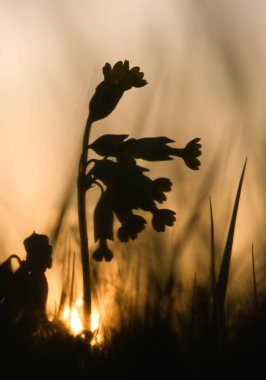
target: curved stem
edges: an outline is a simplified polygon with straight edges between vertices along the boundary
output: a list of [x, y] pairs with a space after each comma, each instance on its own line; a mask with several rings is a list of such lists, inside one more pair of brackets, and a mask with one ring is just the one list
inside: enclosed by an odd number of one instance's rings
[[78, 212], [79, 228], [80, 238], [81, 252], [81, 256], [83, 279], [83, 289], [84, 311], [84, 329], [90, 330], [91, 322], [91, 292], [90, 269], [89, 255], [88, 234], [87, 229], [86, 206], [86, 190], [83, 185], [86, 173], [88, 151], [88, 147], [90, 132], [92, 124], [89, 116], [85, 128], [83, 139], [82, 150], [79, 166], [78, 181]]

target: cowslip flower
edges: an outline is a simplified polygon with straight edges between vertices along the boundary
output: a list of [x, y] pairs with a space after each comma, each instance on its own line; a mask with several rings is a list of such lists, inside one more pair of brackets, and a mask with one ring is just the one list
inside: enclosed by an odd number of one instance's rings
[[131, 212], [129, 212], [125, 215], [120, 214], [116, 211], [117, 215], [122, 223], [121, 226], [118, 230], [117, 235], [120, 241], [122, 242], [126, 242], [130, 239], [134, 240], [135, 239], [137, 238], [138, 233], [139, 233], [145, 229], [145, 224], [147, 223], [145, 219], [139, 215], [136, 215]]
[[164, 232], [166, 227], [167, 226], [173, 226], [176, 219], [175, 215], [177, 214], [173, 211], [169, 209], [156, 209], [153, 213], [152, 221], [152, 225], [154, 229], [158, 232]]
[[92, 256], [92, 257], [94, 260], [99, 262], [103, 260], [103, 259], [108, 262], [110, 262], [111, 261], [113, 257], [113, 253], [112, 252], [109, 248], [105, 239], [100, 239], [99, 243], [99, 247], [95, 250]]
[[94, 238], [95, 242], [101, 239], [106, 239], [113, 240], [113, 211], [108, 192], [104, 191], [106, 192], [103, 192], [99, 199], [94, 211]]
[[201, 154], [201, 144], [199, 144], [200, 138], [196, 138], [192, 140], [182, 149], [180, 149], [180, 157], [182, 157], [185, 163], [190, 169], [195, 170], [199, 170], [200, 162], [198, 158]]
[[171, 181], [167, 178], [162, 178], [163, 177], [153, 180], [152, 185], [152, 191], [153, 199], [161, 203], [166, 200], [165, 192], [170, 192], [171, 190], [172, 185]]
[[129, 70], [129, 61], [125, 60], [124, 62], [120, 61], [115, 64], [112, 69], [110, 63], [106, 63], [103, 69], [104, 80], [96, 87], [95, 93], [91, 99], [89, 106], [90, 115], [89, 118], [91, 123], [106, 117], [113, 111], [121, 98], [124, 92], [134, 87], [138, 88], [146, 85], [147, 81], [143, 79], [144, 75], [137, 66]]

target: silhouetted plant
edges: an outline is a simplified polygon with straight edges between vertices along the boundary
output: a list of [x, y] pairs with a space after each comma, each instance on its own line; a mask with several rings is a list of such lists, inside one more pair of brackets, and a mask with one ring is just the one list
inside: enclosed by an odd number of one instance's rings
[[[113, 67], [107, 62], [103, 68], [104, 80], [97, 86], [94, 94], [89, 104], [89, 113], [84, 135], [78, 175], [78, 211], [83, 275], [85, 328], [90, 326], [91, 302], [90, 270], [85, 197], [86, 191], [95, 185], [100, 186], [101, 194], [94, 211], [94, 236], [95, 242], [99, 242], [99, 246], [91, 257], [97, 261], [103, 260], [108, 261], [112, 260], [113, 254], [106, 241], [114, 239], [114, 215], [120, 223], [117, 233], [118, 239], [122, 242], [136, 239], [139, 233], [143, 231], [147, 222], [143, 216], [133, 213], [139, 210], [152, 213], [152, 227], [159, 232], [164, 232], [167, 226], [173, 226], [176, 219], [175, 211], [165, 208], [158, 208], [157, 203], [162, 204], [166, 199], [166, 193], [171, 191], [172, 185], [171, 181], [167, 178], [150, 179], [146, 174], [149, 170], [138, 165], [136, 160], [140, 159], [148, 161], [161, 161], [172, 160], [174, 156], [181, 157], [189, 168], [193, 170], [199, 170], [200, 163], [198, 158], [201, 154], [199, 138], [195, 138], [183, 148], [175, 148], [167, 145], [175, 141], [163, 136], [135, 139], [125, 135], [105, 134], [90, 144], [89, 139], [92, 123], [106, 117], [114, 110], [125, 91], [134, 87], [139, 88], [147, 84], [143, 74], [138, 67], [129, 68], [129, 61], [118, 61]], [[101, 159], [88, 159], [88, 153], [89, 149], [93, 150]]]
[[216, 289], [217, 299], [215, 303], [218, 307], [218, 317], [220, 326], [219, 327], [220, 331], [219, 334], [223, 340], [225, 333], [225, 302], [227, 290], [231, 259], [235, 228], [238, 210], [244, 177], [247, 163], [247, 159], [246, 158], [242, 171], [235, 199], [229, 226], [228, 232], [223, 254], [218, 277], [217, 282]]

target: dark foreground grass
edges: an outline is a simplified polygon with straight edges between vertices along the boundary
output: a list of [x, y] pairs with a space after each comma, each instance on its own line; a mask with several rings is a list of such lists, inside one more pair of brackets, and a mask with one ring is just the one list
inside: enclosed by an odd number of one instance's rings
[[[180, 284], [174, 270], [175, 265], [170, 265], [166, 281], [161, 281], [159, 275], [165, 250], [156, 242], [154, 250], [158, 260], [158, 268], [153, 272], [152, 266], [146, 268], [146, 275], [149, 280], [141, 315], [137, 311], [139, 302], [127, 303], [127, 292], [119, 288], [116, 300], [120, 316], [120, 325], [117, 330], [108, 331], [102, 345], [90, 346], [89, 342], [79, 337], [73, 337], [60, 323], [52, 322], [41, 326], [36, 334], [21, 337], [0, 327], [0, 379], [169, 379], [226, 379], [247, 377], [256, 378], [265, 371], [266, 351], [266, 292], [261, 290], [258, 295], [256, 272], [254, 262], [254, 253], [252, 248], [252, 268], [254, 288], [254, 305], [247, 301], [239, 311], [240, 300], [236, 300], [234, 305], [230, 299], [225, 301], [225, 290], [228, 285], [228, 274], [231, 266], [230, 262], [237, 211], [245, 167], [244, 165], [238, 188], [228, 231], [222, 262], [226, 262], [217, 273], [214, 233], [215, 227], [210, 206], [211, 219], [210, 228], [211, 251], [209, 256], [211, 272], [204, 285], [195, 278], [193, 289], [189, 297], [186, 291], [187, 308], [179, 310], [177, 306], [185, 291]], [[122, 284], [126, 284], [129, 274], [135, 275], [136, 301], [141, 299], [142, 293], [137, 285], [143, 264], [140, 260], [135, 271], [128, 261], [122, 272]], [[174, 264], [179, 247], [171, 247]], [[67, 278], [66, 284], [73, 284], [74, 276]], [[194, 227], [191, 220], [188, 230], [190, 234]], [[224, 290], [219, 298], [219, 287]], [[147, 254], [154, 249], [144, 249]]]
[[249, 375], [256, 378], [261, 370], [264, 374], [266, 354], [266, 327], [265, 322], [245, 317], [237, 328], [233, 328], [227, 340], [221, 345], [217, 344], [211, 331], [211, 326], [207, 324], [204, 329], [199, 330], [191, 337], [189, 326], [184, 325], [182, 332], [174, 333], [167, 323], [162, 320], [149, 327], [136, 321], [135, 325], [124, 331], [113, 332], [111, 339], [102, 346], [95, 346], [91, 348], [87, 342], [80, 338], [71, 336], [64, 328], [52, 323], [37, 334], [27, 338], [20, 338], [14, 335], [8, 334], [1, 341], [1, 379], [147, 379], [178, 379], [203, 378], [207, 379], [240, 378], [245, 375]]

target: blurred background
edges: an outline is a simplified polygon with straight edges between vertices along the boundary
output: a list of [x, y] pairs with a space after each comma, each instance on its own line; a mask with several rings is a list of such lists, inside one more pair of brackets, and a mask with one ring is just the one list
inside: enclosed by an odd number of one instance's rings
[[[50, 289], [49, 304], [50, 309], [58, 301], [62, 285], [63, 264], [66, 260], [65, 251], [72, 250], [79, 258], [75, 185], [82, 138], [88, 112], [88, 103], [102, 77], [101, 69], [105, 63], [128, 59], [131, 66], [140, 66], [148, 82], [147, 86], [126, 92], [116, 109], [109, 117], [96, 123], [92, 132], [92, 140], [105, 133], [127, 133], [134, 137], [165, 135], [175, 140], [175, 146], [182, 147], [193, 138], [200, 137], [202, 142], [201, 169], [197, 172], [191, 171], [178, 159], [162, 164], [149, 164], [151, 178], [168, 175], [175, 183], [166, 205], [177, 212], [177, 223], [162, 236], [148, 229], [137, 241], [124, 245], [114, 242], [115, 258], [111, 264], [96, 264], [93, 268], [102, 284], [111, 284], [119, 273], [130, 273], [136, 279], [151, 262], [155, 273], [159, 278], [168, 271], [173, 259], [179, 280], [184, 288], [191, 289], [195, 275], [204, 282], [209, 275], [210, 243], [209, 196], [213, 204], [218, 265], [222, 253], [239, 178], [246, 156], [248, 161], [238, 215], [231, 268], [231, 288], [239, 301], [252, 282], [251, 263], [251, 244], [254, 243], [259, 289], [263, 289], [265, 268], [265, 232], [266, 191], [265, 161], [266, 138], [265, 127], [266, 75], [265, 2], [260, 0], [178, 0], [136, 0], [132, 2], [117, 0], [67, 0], [57, 1], [37, 0], [1, 0], [0, 5], [0, 191], [0, 258], [4, 259], [13, 252], [25, 256], [23, 240], [34, 231], [49, 234], [53, 229], [65, 201], [69, 200], [62, 228], [61, 239], [55, 250], [54, 267], [48, 273]], [[89, 214], [90, 218], [98, 191], [93, 191], [88, 195]], [[112, 301], [116, 290], [109, 287], [101, 290], [101, 300], [109, 296]], [[129, 292], [136, 288], [130, 276], [126, 276]], [[93, 245], [92, 225], [90, 221], [90, 244]], [[134, 260], [133, 270], [128, 264]], [[143, 276], [142, 285], [147, 283]]]

